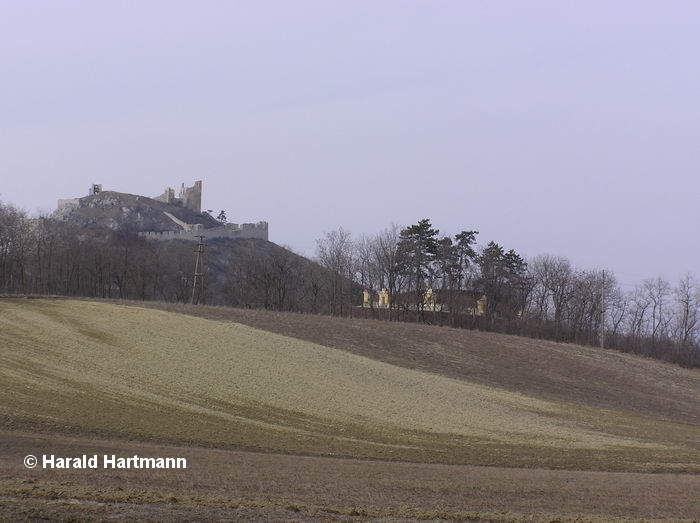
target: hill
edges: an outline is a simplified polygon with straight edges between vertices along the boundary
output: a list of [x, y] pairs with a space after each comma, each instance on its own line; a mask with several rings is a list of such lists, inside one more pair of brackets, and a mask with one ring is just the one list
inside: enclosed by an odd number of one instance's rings
[[[684, 422], [672, 408], [669, 416], [653, 405], [644, 411], [634, 390], [611, 386], [610, 400], [620, 407], [614, 411], [596, 406], [596, 397], [571, 398], [592, 379], [578, 368], [568, 375], [573, 394], [559, 387], [566, 363], [556, 362], [552, 371], [538, 363], [522, 371], [525, 377], [541, 375], [540, 384], [550, 383], [540, 395], [530, 387], [519, 387], [510, 377], [508, 359], [478, 372], [491, 378], [459, 379], [383, 361], [234, 322], [222, 322], [156, 310], [91, 302], [33, 300], [22, 302], [1, 302], [3, 354], [6, 362], [2, 413], [11, 424], [41, 426], [49, 418], [62, 430], [251, 449], [416, 461], [610, 470], [698, 470], [699, 463], [692, 444], [698, 441], [698, 426], [689, 424], [698, 415], [697, 373], [681, 369], [639, 365], [633, 378], [669, 390], [671, 382], [685, 400], [680, 408], [688, 410]], [[29, 387], [35, 391], [32, 398], [16, 393]], [[584, 360], [594, 355], [579, 353], [568, 360]], [[496, 336], [490, 345], [502, 345], [506, 337]], [[603, 352], [602, 359], [617, 359]], [[435, 337], [428, 344], [439, 345]]]
[[[205, 255], [207, 291], [206, 303], [233, 305], [244, 307], [265, 307], [273, 309], [312, 309], [312, 299], [319, 301], [326, 298], [327, 289], [323, 284], [334, 276], [316, 262], [297, 254], [290, 250], [267, 240], [252, 238], [209, 238], [206, 243]], [[169, 257], [192, 260], [193, 243], [179, 240], [173, 240], [162, 243], [167, 252], [174, 253]], [[344, 279], [347, 288], [352, 290], [359, 301], [362, 289], [354, 282]]]
[[[242, 504], [254, 510], [247, 517], [290, 516], [290, 500], [312, 498], [334, 506], [352, 480], [332, 478], [326, 467], [350, 476], [371, 474], [378, 493], [344, 494], [346, 500], [363, 500], [365, 515], [420, 517], [410, 506], [418, 494], [429, 497], [425, 476], [444, 494], [430, 503], [453, 507], [427, 516], [457, 517], [465, 495], [448, 478], [467, 473], [481, 478], [491, 493], [473, 492], [475, 498], [502, 496], [505, 483], [516, 492], [531, 481], [545, 491], [555, 482], [571, 481], [560, 493], [559, 515], [573, 509], [579, 486], [605, 490], [607, 496], [621, 485], [661, 489], [677, 502], [665, 512], [648, 500], [640, 501], [643, 516], [691, 515], [699, 507], [687, 498], [698, 478], [675, 472], [699, 473], [698, 372], [616, 353], [505, 336], [427, 326], [217, 308], [180, 309], [199, 316], [131, 305], [69, 300], [0, 300], [0, 414], [11, 454], [51, 441], [60, 448], [135, 448], [150, 441], [152, 454], [175, 445], [349, 458], [356, 461], [321, 463], [312, 471], [329, 491], [294, 495], [299, 478], [292, 473], [285, 479], [275, 475], [284, 468], [281, 457], [250, 458], [251, 470], [229, 481], [247, 483], [257, 467], [266, 467], [278, 481], [265, 492], [268, 505]], [[443, 465], [538, 468], [528, 475], [497, 468], [488, 474], [472, 469], [414, 469], [361, 463], [360, 458]], [[666, 473], [659, 484], [645, 476], [557, 476], [540, 469]], [[45, 494], [70, 477], [71, 484], [84, 485], [84, 477], [60, 476], [40, 477], [37, 489]], [[0, 494], [16, 496], [33, 492], [11, 477], [0, 478]], [[586, 509], [585, 514], [615, 514], [613, 499]], [[522, 515], [528, 502], [514, 493], [509, 506]], [[100, 499], [125, 500], [106, 483]], [[210, 464], [224, 457], [203, 452], [191, 454]], [[193, 497], [183, 507], [219, 506], [212, 500], [195, 502]], [[315, 462], [296, 461], [300, 467], [316, 467]], [[482, 505], [485, 515], [499, 504]], [[206, 475], [201, 482], [223, 481]], [[422, 481], [411, 484], [406, 474]], [[406, 498], [400, 507], [391, 500]], [[392, 479], [377, 479], [386, 472]]]
[[67, 206], [53, 214], [57, 218], [81, 227], [94, 228], [103, 228], [112, 230], [151, 231], [160, 232], [181, 230], [180, 226], [164, 213], [170, 213], [178, 219], [189, 224], [202, 224], [206, 229], [222, 225], [206, 213], [197, 213], [186, 207], [162, 202], [148, 197], [112, 191], [103, 191], [96, 194], [80, 198], [77, 206]]
[[700, 424], [700, 372], [618, 351], [481, 331], [448, 328], [422, 324], [346, 318], [223, 307], [192, 306], [187, 304], [155, 302], [130, 302], [137, 306], [170, 311], [223, 321], [230, 321], [343, 350], [399, 366], [505, 389], [556, 401], [562, 401], [600, 409], [616, 410], [681, 423]]

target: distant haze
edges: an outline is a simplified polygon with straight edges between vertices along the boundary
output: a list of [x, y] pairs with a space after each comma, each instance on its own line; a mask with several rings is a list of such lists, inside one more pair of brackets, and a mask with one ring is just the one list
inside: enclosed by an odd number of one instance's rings
[[356, 234], [371, 233], [394, 223], [409, 224], [428, 216], [443, 233], [478, 228], [480, 244], [493, 239], [528, 256], [544, 252], [568, 256], [577, 266], [611, 268], [625, 285], [658, 274], [673, 280], [688, 270], [700, 273], [700, 67], [700, 5], [696, 2], [477, 2], [471, 1], [261, 2], [14, 2], [0, 1], [0, 198], [33, 212], [54, 210], [57, 199], [86, 195], [90, 183], [102, 183], [105, 189], [156, 196], [167, 186], [204, 179], [203, 209], [227, 210], [230, 222], [270, 221], [270, 239], [309, 255], [322, 232], [342, 226]]

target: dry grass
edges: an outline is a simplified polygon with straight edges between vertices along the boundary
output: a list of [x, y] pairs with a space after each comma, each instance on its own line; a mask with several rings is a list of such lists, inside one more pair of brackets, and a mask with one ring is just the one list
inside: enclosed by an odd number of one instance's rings
[[541, 398], [381, 362], [347, 352], [229, 322], [222, 322], [148, 309], [82, 301], [0, 301], [0, 413], [10, 427], [101, 435], [270, 451], [432, 462], [607, 470], [698, 471], [697, 443], [700, 435], [697, 427]]
[[500, 334], [407, 323], [389, 322], [222, 307], [200, 306], [159, 302], [121, 302], [140, 307], [153, 308], [224, 321], [230, 321], [343, 350], [396, 365], [548, 399], [603, 409], [607, 409], [683, 423], [700, 424], [700, 371], [682, 368], [655, 360], [609, 350]]

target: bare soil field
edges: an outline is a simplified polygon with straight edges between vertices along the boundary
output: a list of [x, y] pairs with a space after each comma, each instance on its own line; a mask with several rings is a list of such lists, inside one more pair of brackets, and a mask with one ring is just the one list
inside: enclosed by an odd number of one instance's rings
[[[116, 512], [125, 518], [343, 519], [352, 517], [478, 519], [633, 517], [699, 518], [700, 510], [691, 492], [697, 491], [700, 468], [699, 372], [613, 352], [498, 335], [426, 326], [215, 308], [160, 307], [187, 314], [139, 306], [75, 300], [0, 300], [0, 459], [3, 464], [0, 491], [1, 514], [16, 517], [69, 517], [74, 513], [97, 518]], [[32, 453], [87, 454], [115, 447], [129, 454], [192, 456], [193, 467], [184, 471], [66, 471], [24, 470], [20, 457]]]
[[[609, 520], [613, 518], [697, 519], [700, 505], [693, 495], [700, 487], [700, 476], [684, 474], [652, 474], [564, 471], [391, 462], [256, 453], [75, 437], [4, 432], [0, 433], [0, 512], [4, 519], [103, 519], [115, 517], [144, 520], [200, 519], [285, 520], [446, 519], [511, 521], [516, 520]], [[61, 455], [100, 454], [185, 456], [188, 461], [188, 470], [119, 470], [109, 471], [53, 470], [26, 470], [22, 464], [23, 456], [47, 451]]]

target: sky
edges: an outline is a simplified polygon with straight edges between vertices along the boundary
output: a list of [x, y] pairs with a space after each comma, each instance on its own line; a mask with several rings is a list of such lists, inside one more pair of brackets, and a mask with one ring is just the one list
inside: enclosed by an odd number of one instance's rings
[[427, 217], [446, 235], [476, 228], [480, 245], [493, 240], [526, 256], [547, 253], [569, 257], [577, 267], [613, 269], [624, 287], [658, 275], [674, 280], [689, 270], [700, 276], [700, 66], [700, 3], [692, 1], [391, 1], [115, 1], [93, 2], [0, 0], [0, 199], [35, 213], [53, 211], [57, 199], [85, 196], [91, 183], [103, 183], [104, 189], [155, 196], [168, 187], [203, 179], [203, 209], [226, 210], [231, 222], [269, 221], [271, 240], [310, 256], [323, 233], [341, 226], [356, 235], [374, 233], [392, 224], [407, 225]]

